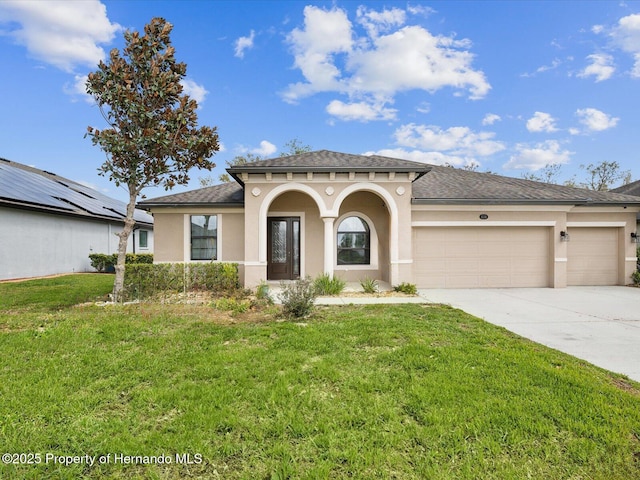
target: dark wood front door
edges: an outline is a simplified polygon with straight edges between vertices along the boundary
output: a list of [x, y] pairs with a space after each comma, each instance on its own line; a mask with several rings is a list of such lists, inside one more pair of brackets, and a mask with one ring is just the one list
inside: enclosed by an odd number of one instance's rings
[[300, 217], [268, 217], [267, 239], [268, 243], [267, 254], [268, 258], [267, 273], [267, 279], [272, 280], [280, 280], [297, 279], [300, 275]]

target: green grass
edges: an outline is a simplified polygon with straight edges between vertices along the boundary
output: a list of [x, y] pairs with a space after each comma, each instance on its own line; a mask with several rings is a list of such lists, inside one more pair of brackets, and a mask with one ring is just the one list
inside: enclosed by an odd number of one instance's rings
[[15, 282], [8, 282], [0, 283], [0, 311], [14, 308], [27, 309], [46, 309], [53, 310], [95, 300], [99, 298], [104, 299], [113, 289], [114, 275], [108, 274], [76, 274], [44, 279]]
[[[0, 465], [0, 479], [130, 478], [155, 479], [210, 478], [243, 479], [325, 478], [398, 479], [640, 479], [640, 385], [523, 339], [455, 309], [419, 305], [326, 307], [303, 323], [253, 316], [229, 318], [209, 307], [136, 305], [103, 307], [85, 306], [56, 310], [42, 302], [38, 308], [0, 307], [0, 444], [5, 452], [68, 455], [170, 455], [174, 462], [167, 465], [101, 465], [89, 466], [31, 465]], [[175, 454], [202, 455], [203, 463], [188, 465], [175, 463]]]

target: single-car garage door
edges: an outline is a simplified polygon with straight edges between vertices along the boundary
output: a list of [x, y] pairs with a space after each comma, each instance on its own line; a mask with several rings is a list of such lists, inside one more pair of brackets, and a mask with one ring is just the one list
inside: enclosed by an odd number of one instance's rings
[[533, 287], [548, 287], [550, 280], [549, 270], [550, 264], [550, 228], [540, 227], [415, 227], [414, 232], [414, 271], [416, 284], [420, 288], [468, 288]]
[[618, 228], [568, 228], [570, 239], [567, 246], [567, 285], [616, 285], [618, 281]]

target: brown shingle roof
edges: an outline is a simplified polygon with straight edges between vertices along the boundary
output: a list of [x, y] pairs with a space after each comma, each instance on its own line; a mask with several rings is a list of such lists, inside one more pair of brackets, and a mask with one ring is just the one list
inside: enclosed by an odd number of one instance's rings
[[154, 206], [190, 206], [209, 205], [213, 204], [221, 206], [244, 206], [244, 192], [243, 187], [234, 182], [231, 182], [190, 191], [165, 196], [147, 200], [138, 203], [139, 208], [148, 208]]
[[422, 163], [399, 159], [374, 155], [368, 156], [342, 153], [325, 150], [306, 152], [301, 154], [269, 159], [228, 168], [227, 171], [236, 178], [239, 173], [292, 172], [300, 171], [307, 172], [322, 172], [326, 171], [339, 172], [361, 171], [368, 172], [415, 172], [421, 175], [428, 171], [429, 166]]
[[636, 196], [640, 196], [640, 180], [636, 181], [611, 190], [611, 192], [623, 194]]
[[414, 203], [437, 203], [446, 204], [475, 203], [535, 203], [602, 204], [640, 204], [640, 199], [618, 193], [593, 191], [584, 189], [544, 183], [486, 173], [475, 172], [440, 166], [432, 166], [430, 172], [419, 179], [413, 185], [413, 193]]
[[[399, 172], [415, 172], [419, 175], [412, 185], [413, 203], [465, 204], [477, 203], [510, 204], [534, 203], [545, 204], [579, 204], [640, 205], [640, 199], [614, 192], [600, 192], [558, 185], [549, 184], [485, 173], [475, 172], [380, 156], [355, 155], [323, 150], [265, 160], [227, 169], [241, 185], [239, 178], [240, 173], [290, 172], [321, 172], [325, 171], [342, 172], [352, 171]], [[161, 197], [140, 202], [140, 207], [161, 206], [196, 205], [239, 206], [244, 204], [243, 187], [234, 182], [187, 192]]]

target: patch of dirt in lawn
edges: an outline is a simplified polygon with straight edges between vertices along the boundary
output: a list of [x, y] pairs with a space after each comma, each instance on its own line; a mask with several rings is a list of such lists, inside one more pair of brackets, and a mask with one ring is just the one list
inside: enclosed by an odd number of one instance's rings
[[640, 396], [640, 389], [630, 383], [626, 380], [621, 378], [612, 378], [612, 382], [614, 386], [624, 391], [632, 394], [636, 396]]

